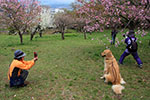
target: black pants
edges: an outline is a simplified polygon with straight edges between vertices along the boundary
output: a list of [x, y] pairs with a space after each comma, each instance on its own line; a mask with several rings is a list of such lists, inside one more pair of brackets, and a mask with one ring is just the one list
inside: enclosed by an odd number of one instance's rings
[[26, 79], [28, 75], [28, 71], [26, 70], [22, 70], [20, 76], [14, 77], [10, 77], [10, 87], [19, 86], [24, 84], [24, 82]]
[[112, 35], [112, 40], [111, 44], [115, 44], [115, 41], [116, 35]]

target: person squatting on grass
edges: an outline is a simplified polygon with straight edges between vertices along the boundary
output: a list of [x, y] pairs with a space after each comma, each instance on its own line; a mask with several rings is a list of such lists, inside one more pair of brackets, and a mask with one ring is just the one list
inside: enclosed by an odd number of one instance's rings
[[121, 56], [119, 62], [120, 64], [124, 64], [123, 63], [124, 58], [130, 54], [132, 54], [132, 55], [136, 61], [140, 69], [141, 67], [142, 69], [142, 64], [143, 64], [141, 60], [138, 55], [137, 50], [137, 40], [134, 34], [134, 31], [132, 30], [130, 30], [128, 35], [127, 36], [125, 35], [122, 36], [126, 37], [125, 42], [127, 44], [126, 49], [122, 55]]
[[28, 85], [24, 83], [28, 75], [28, 71], [26, 70], [29, 70], [35, 63], [38, 59], [37, 55], [35, 58], [30, 61], [24, 61], [24, 56], [25, 58], [26, 54], [20, 50], [16, 50], [14, 53], [14, 59], [11, 63], [9, 67], [8, 76], [10, 87], [22, 87]]

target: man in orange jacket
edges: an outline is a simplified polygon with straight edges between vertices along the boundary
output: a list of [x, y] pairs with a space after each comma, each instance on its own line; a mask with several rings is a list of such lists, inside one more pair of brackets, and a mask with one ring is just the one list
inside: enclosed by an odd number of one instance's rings
[[38, 59], [37, 55], [35, 58], [30, 61], [24, 61], [24, 58], [26, 54], [20, 50], [16, 50], [14, 54], [14, 59], [10, 65], [8, 73], [8, 78], [10, 82], [10, 87], [19, 87], [28, 85], [23, 82], [26, 80], [26, 79], [28, 75], [28, 71], [26, 70], [29, 70], [35, 63]]

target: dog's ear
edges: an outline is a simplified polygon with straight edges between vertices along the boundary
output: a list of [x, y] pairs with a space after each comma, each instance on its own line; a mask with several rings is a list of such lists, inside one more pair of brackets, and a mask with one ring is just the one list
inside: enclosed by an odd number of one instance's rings
[[106, 56], [108, 57], [112, 57], [112, 52], [110, 52], [112, 51], [108, 52]]

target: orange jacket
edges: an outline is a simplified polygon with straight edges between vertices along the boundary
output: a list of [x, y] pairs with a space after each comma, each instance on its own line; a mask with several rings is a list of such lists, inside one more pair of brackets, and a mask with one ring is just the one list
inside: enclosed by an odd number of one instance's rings
[[8, 75], [8, 79], [10, 80], [11, 75], [12, 77], [12, 73], [15, 67], [19, 68], [18, 75], [19, 76], [20, 76], [21, 70], [29, 70], [34, 64], [34, 60], [28, 61], [23, 61], [25, 60], [21, 61], [17, 60], [13, 60], [9, 68]]

